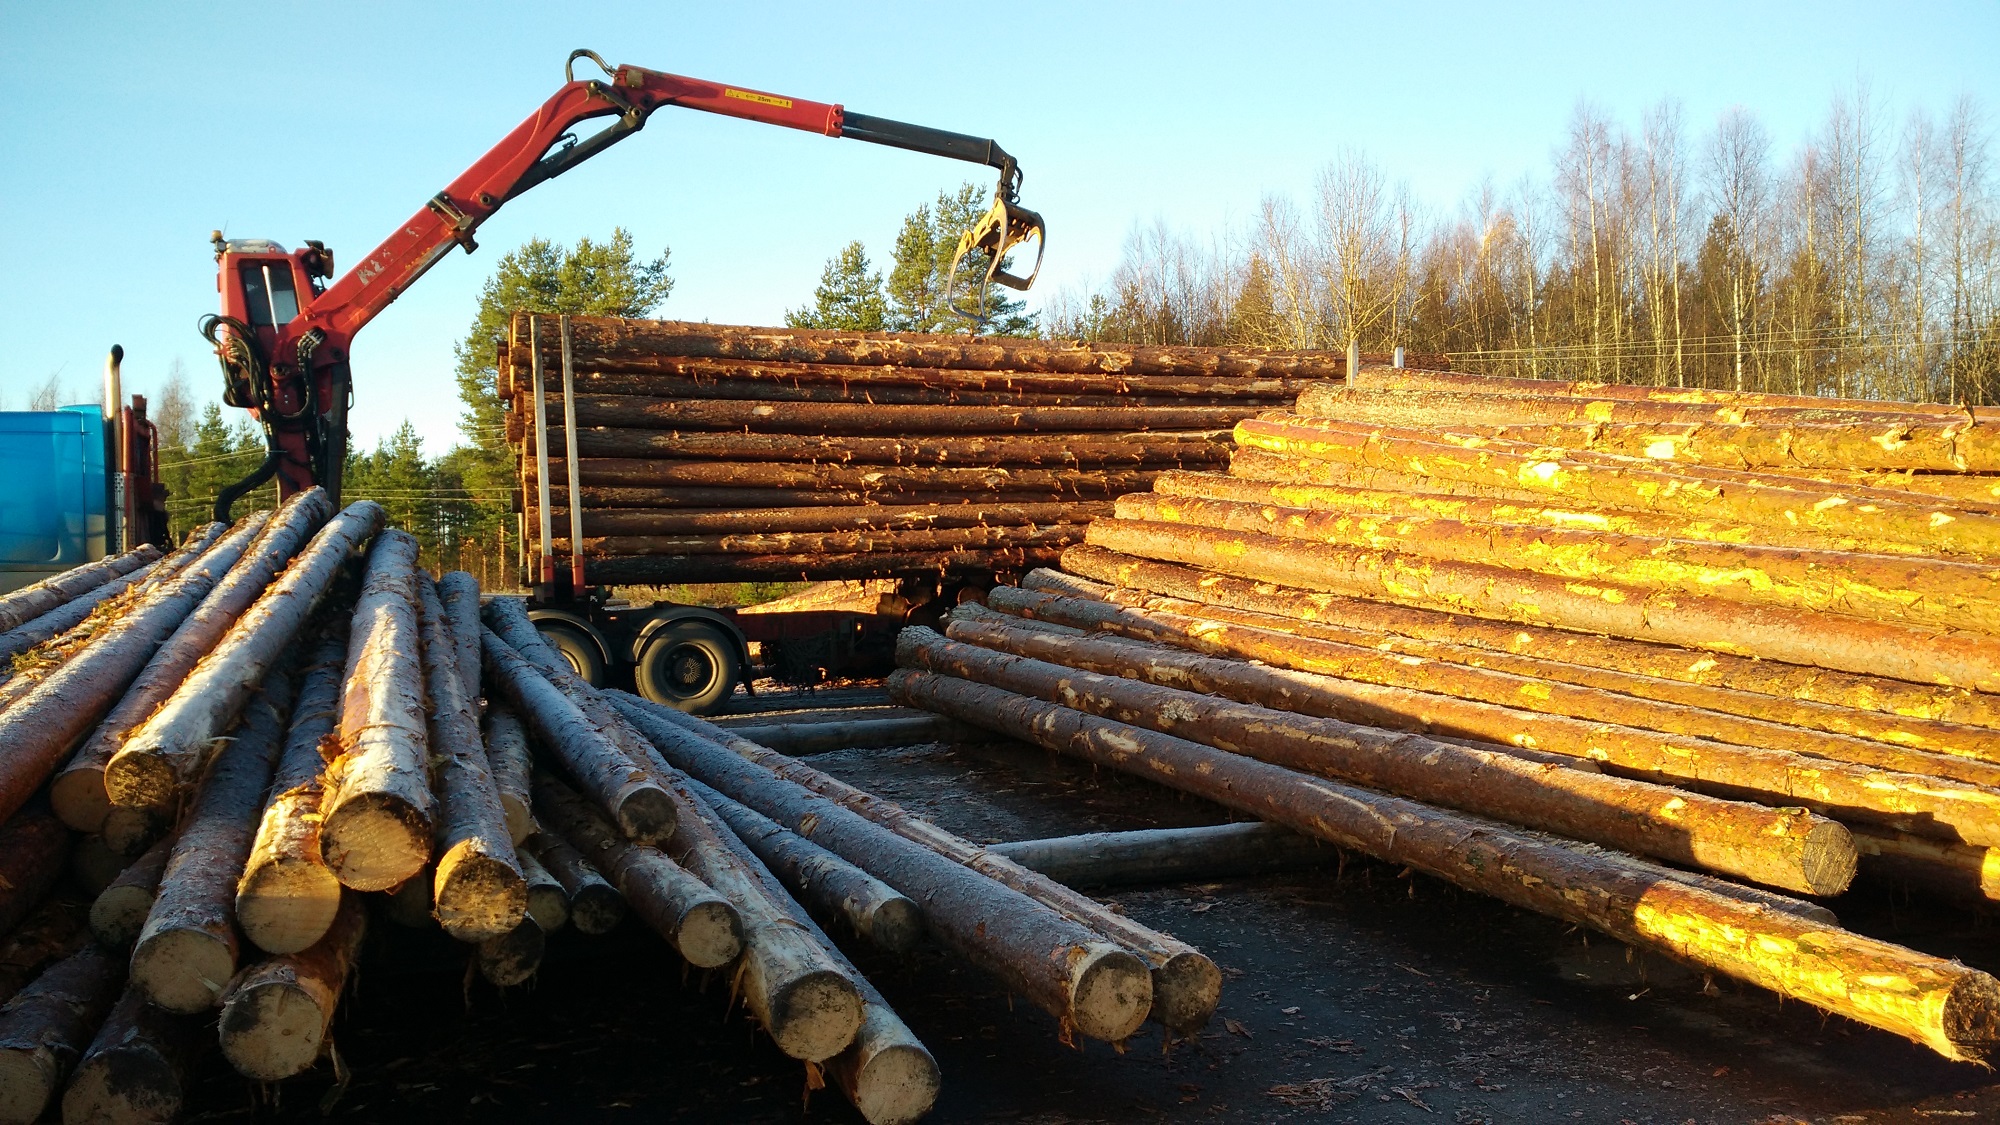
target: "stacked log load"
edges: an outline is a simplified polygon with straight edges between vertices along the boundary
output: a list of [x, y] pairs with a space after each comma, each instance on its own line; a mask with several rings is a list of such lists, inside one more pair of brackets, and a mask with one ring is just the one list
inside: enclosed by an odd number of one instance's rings
[[1955, 1059], [1984, 1059], [2000, 1037], [2000, 983], [1961, 964], [1845, 930], [1797, 896], [1837, 896], [1859, 869], [1977, 905], [2000, 895], [2000, 446], [1990, 411], [1942, 406], [1540, 382], [1369, 367], [1353, 382], [1306, 387], [1294, 407], [1241, 421], [1229, 472], [1170, 470], [1117, 502], [1060, 561], [953, 613], [942, 631], [905, 629], [890, 695], [901, 702], [1209, 798], [1243, 814], [1414, 869], [1911, 1038]]
[[[1230, 426], [1261, 411], [1290, 403], [1309, 379], [1329, 376], [1337, 360], [1322, 355], [1254, 349], [1130, 348], [1044, 340], [840, 332], [516, 313], [500, 350], [498, 388], [517, 461], [529, 581], [542, 570], [538, 431], [547, 440], [551, 570], [563, 570], [578, 553], [591, 583], [655, 583], [777, 579], [839, 579], [1022, 569], [1048, 563], [1120, 494], [1145, 487], [1165, 469], [1221, 466], [1227, 459]], [[583, 535], [572, 541], [569, 496], [572, 424]]]
[[[707, 723], [581, 681], [512, 599], [483, 599], [468, 573], [433, 578], [417, 566], [417, 544], [366, 500], [339, 512], [315, 489], [273, 511], [201, 529], [180, 550], [111, 559], [0, 602], [0, 612], [50, 635], [17, 657], [0, 721], [0, 933], [15, 971], [0, 980], [0, 1121], [141, 1122], [176, 1118], [208, 1046], [248, 1080], [277, 1083], [315, 1067], [329, 1048], [331, 1026], [378, 920], [436, 930], [461, 948], [467, 970], [504, 989], [532, 981], [553, 932], [571, 927], [586, 941], [631, 920], [656, 932], [689, 968], [726, 974], [730, 994], [783, 1054], [806, 1063], [807, 1087], [836, 1086], [869, 1122], [913, 1122], [928, 1113], [941, 1087], [936, 1061], [828, 932], [903, 955], [926, 935], [1052, 1014], [1051, 1034], [1123, 1043], [1151, 1018], [1175, 1035], [1195, 1035], [1219, 1002], [1221, 971], [1202, 953], [864, 792]], [[57, 908], [86, 878], [88, 927]]]

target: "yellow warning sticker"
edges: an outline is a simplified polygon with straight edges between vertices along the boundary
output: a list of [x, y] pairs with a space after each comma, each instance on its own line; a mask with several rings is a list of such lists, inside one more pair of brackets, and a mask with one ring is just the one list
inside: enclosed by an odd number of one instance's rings
[[793, 108], [793, 100], [760, 93], [732, 88], [724, 88], [723, 97], [752, 102], [784, 109]]

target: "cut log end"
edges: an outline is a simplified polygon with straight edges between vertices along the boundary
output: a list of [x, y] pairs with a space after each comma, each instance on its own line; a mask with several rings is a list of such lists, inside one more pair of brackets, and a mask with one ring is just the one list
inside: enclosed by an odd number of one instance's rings
[[0, 1123], [29, 1123], [39, 1120], [60, 1079], [60, 1067], [51, 1053], [38, 1047], [10, 1046], [0, 1048]]
[[913, 1125], [930, 1112], [941, 1090], [941, 1076], [936, 1062], [929, 1052], [914, 1044], [900, 1043], [874, 1053], [862, 1062], [854, 1080], [853, 1100], [857, 1109], [871, 1125]]
[[317, 997], [294, 980], [272, 978], [235, 991], [224, 1011], [218, 1027], [221, 1049], [228, 1062], [238, 1073], [256, 1080], [275, 1081], [294, 1076], [312, 1066], [320, 1054], [328, 1018]]
[[892, 898], [887, 898], [878, 903], [870, 916], [867, 936], [874, 945], [887, 953], [904, 953], [914, 948], [924, 932], [924, 924], [921, 912], [914, 901], [900, 895]]
[[865, 1010], [862, 999], [854, 984], [840, 973], [829, 969], [806, 974], [789, 981], [787, 987], [771, 997], [771, 1026], [768, 1030], [777, 1046], [788, 1056], [813, 1062], [827, 1060], [847, 1048], [860, 1028]]
[[2000, 982], [1983, 973], [1962, 974], [1945, 997], [1940, 1023], [1943, 1034], [1949, 1041], [1951, 1049], [1938, 1048], [1950, 1058], [1987, 1064], [2000, 1046]]
[[115, 755], [106, 766], [103, 777], [108, 799], [113, 806], [166, 807], [173, 803], [180, 781], [173, 764], [165, 755], [139, 749], [123, 750]]
[[1142, 1025], [1153, 1003], [1151, 975], [1145, 963], [1132, 953], [1114, 945], [1097, 943], [1070, 951], [1070, 1016], [1079, 1031], [1090, 1037], [1116, 1043], [1128, 1038]]
[[672, 837], [677, 823], [677, 810], [670, 795], [654, 784], [630, 786], [620, 797], [615, 813], [618, 824], [627, 838], [639, 843], [653, 845]]
[[1810, 830], [1801, 849], [1802, 872], [1808, 893], [1823, 896], [1839, 895], [1847, 890], [1855, 875], [1858, 861], [1858, 853], [1851, 831], [1838, 821], [1822, 821]]
[[677, 933], [676, 945], [684, 958], [696, 968], [715, 968], [732, 962], [741, 952], [743, 943], [739, 915], [725, 900], [714, 899], [696, 903], [682, 916]]
[[477, 946], [476, 961], [481, 975], [497, 987], [513, 987], [528, 981], [538, 969], [546, 947], [546, 935], [532, 919], [522, 921], [512, 930], [500, 936], [483, 941]]
[[[100, 943], [113, 948], [123, 948], [135, 941], [143, 928], [154, 901], [154, 892], [148, 887], [115, 883], [97, 895], [89, 910], [89, 928]], [[0, 1121], [10, 1120], [0, 1113]]]
[[362, 793], [338, 806], [321, 825], [321, 851], [326, 864], [343, 885], [361, 891], [388, 890], [401, 884], [422, 870], [430, 855], [432, 826], [424, 813], [390, 794]]
[[503, 789], [499, 796], [504, 818], [512, 843], [518, 847], [535, 832], [535, 825], [530, 804], [521, 795]]
[[70, 1081], [61, 1103], [64, 1125], [168, 1125], [180, 1115], [184, 1093], [181, 1076], [173, 1060], [144, 1043], [106, 1049], [84, 1061]]
[[1168, 1029], [1189, 1035], [1207, 1024], [1220, 1000], [1222, 981], [1221, 971], [1210, 957], [1189, 949], [1171, 956], [1153, 972], [1152, 1015]]
[[260, 949], [275, 955], [301, 952], [317, 942], [332, 924], [340, 905], [341, 885], [329, 868], [319, 864], [303, 862], [273, 862], [246, 872], [236, 897], [237, 919], [246, 936]]
[[593, 885], [580, 888], [569, 902], [569, 922], [581, 933], [588, 935], [603, 935], [615, 929], [625, 916], [627, 908], [624, 898], [613, 888], [607, 885]]
[[438, 861], [434, 883], [435, 915], [442, 929], [460, 941], [479, 942], [507, 935], [521, 925], [528, 906], [527, 886], [517, 867], [479, 848], [477, 841], [467, 841], [450, 850]]
[[207, 932], [193, 929], [162, 929], [141, 941], [134, 950], [131, 965], [131, 979], [154, 1005], [167, 1011], [182, 1014], [200, 1013], [216, 1006], [236, 967], [236, 954], [228, 943]]
[[105, 789], [104, 774], [101, 768], [79, 768], [71, 767], [57, 774], [50, 784], [50, 801], [58, 815], [69, 827], [79, 832], [98, 833], [102, 831], [106, 816], [111, 807]]
[[101, 837], [111, 850], [122, 856], [137, 856], [168, 831], [172, 818], [170, 809], [164, 806], [126, 805], [110, 805], [103, 818]]

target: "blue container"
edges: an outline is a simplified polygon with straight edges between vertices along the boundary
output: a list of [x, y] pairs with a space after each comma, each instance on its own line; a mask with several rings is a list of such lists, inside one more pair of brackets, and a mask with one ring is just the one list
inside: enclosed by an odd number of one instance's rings
[[108, 506], [105, 430], [99, 406], [85, 405], [44, 412], [0, 412], [0, 592], [11, 590], [101, 557], [107, 552]]

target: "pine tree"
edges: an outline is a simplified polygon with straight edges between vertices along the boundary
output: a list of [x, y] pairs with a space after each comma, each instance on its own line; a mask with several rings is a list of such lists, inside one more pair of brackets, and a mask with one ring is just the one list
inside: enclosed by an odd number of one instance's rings
[[786, 312], [785, 323], [791, 327], [867, 332], [882, 331], [885, 325], [887, 313], [881, 273], [871, 271], [863, 243], [857, 240], [850, 243], [826, 264], [811, 306]]
[[[955, 192], [940, 193], [934, 205], [921, 205], [906, 217], [895, 243], [893, 266], [887, 281], [888, 309], [887, 326], [895, 331], [934, 333], [966, 332], [972, 325], [947, 307], [947, 278], [961, 235], [970, 230], [988, 210], [987, 193], [975, 184], [965, 183]], [[986, 293], [984, 335], [1031, 336], [1038, 332], [1034, 316], [1026, 313], [1023, 300], [1007, 298], [1005, 288], [989, 286]], [[961, 306], [969, 306], [976, 298], [988, 263], [983, 255], [973, 254], [961, 263], [956, 286], [952, 287]]]

